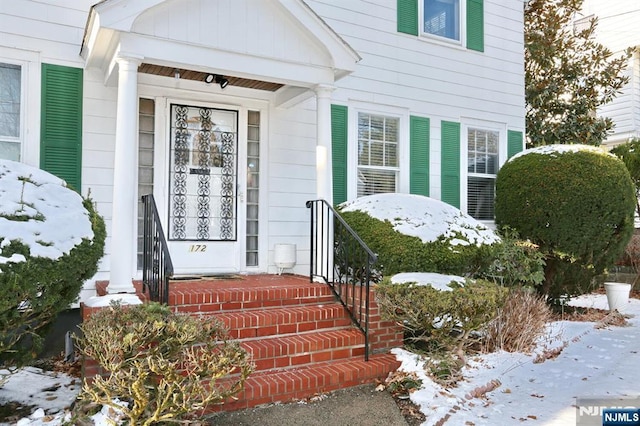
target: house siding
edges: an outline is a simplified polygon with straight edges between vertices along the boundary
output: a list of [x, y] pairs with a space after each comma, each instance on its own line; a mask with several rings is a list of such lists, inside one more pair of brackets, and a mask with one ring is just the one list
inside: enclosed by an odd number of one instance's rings
[[[605, 2], [594, 0], [585, 0], [580, 18], [594, 16], [598, 17], [598, 25], [595, 32], [596, 40], [606, 46], [618, 57], [626, 47], [635, 47], [640, 45], [640, 35], [637, 30], [637, 24], [640, 20], [640, 6], [636, 0], [620, 0], [613, 2]], [[599, 108], [598, 115], [611, 118], [615, 125], [613, 132], [606, 140], [607, 144], [615, 145], [624, 142], [632, 137], [640, 137], [640, 56], [635, 52], [625, 73], [631, 79], [612, 102]]]
[[[308, 4], [363, 57], [356, 71], [336, 84], [338, 88], [333, 94], [333, 101], [346, 105], [355, 102], [404, 108], [412, 115], [430, 117], [429, 193], [432, 197], [441, 199], [441, 150], [440, 129], [442, 121], [459, 121], [463, 118], [502, 123], [506, 129], [524, 131], [523, 36], [523, 6], [521, 1], [484, 1], [484, 53], [418, 36], [398, 32], [396, 0], [367, 2], [366, 8], [359, 1], [309, 0]], [[506, 151], [500, 160], [506, 160]]]
[[[468, 119], [495, 124], [507, 131], [524, 132], [523, 35], [522, 1], [518, 0], [484, 0], [483, 52], [425, 37], [398, 32], [397, 0], [306, 0], [306, 4], [362, 57], [354, 72], [333, 84], [331, 103], [346, 109], [349, 124], [352, 118], [351, 109], [364, 105], [399, 112], [407, 145], [412, 140], [411, 123], [419, 127], [419, 135], [414, 135], [414, 152], [421, 154], [421, 160], [411, 162], [410, 147], [406, 147], [401, 178], [405, 183], [402, 190], [442, 198], [441, 138], [443, 122], [463, 123]], [[82, 196], [90, 195], [107, 224], [106, 255], [101, 262], [96, 280], [108, 279], [112, 249], [110, 232], [112, 215], [117, 97], [117, 76], [104, 77], [109, 64], [95, 63], [85, 66], [80, 50], [89, 11], [95, 0], [16, 0], [0, 3], [0, 60], [16, 58], [29, 66], [27, 107], [36, 109], [36, 117], [26, 122], [25, 163], [39, 165], [40, 68], [43, 63], [83, 68]], [[158, 99], [174, 99], [259, 109], [265, 125], [261, 126], [260, 185], [260, 240], [261, 268], [274, 273], [272, 248], [278, 243], [295, 243], [298, 247], [295, 273], [307, 274], [309, 270], [309, 212], [304, 202], [316, 198], [317, 113], [315, 96], [286, 107], [278, 106], [276, 94], [249, 90], [232, 95], [201, 83], [138, 74], [140, 96]], [[298, 69], [296, 61], [326, 67], [330, 57], [324, 47], [286, 13], [279, 2], [260, 1], [260, 6], [252, 7], [256, 0], [221, 1], [189, 0], [184, 8], [175, 8], [179, 1], [161, 4], [134, 22], [135, 31], [148, 41], [156, 37], [146, 55], [162, 54], [162, 48], [183, 46], [175, 55], [185, 55], [213, 46], [247, 58], [247, 73], [266, 56], [278, 59], [276, 71]], [[209, 58], [192, 56], [189, 63], [204, 68]], [[296, 75], [293, 71], [278, 82], [296, 85]], [[318, 82], [326, 84], [334, 75], [318, 71]], [[85, 286], [83, 297], [93, 294], [93, 281]], [[244, 30], [232, 23], [241, 18], [248, 24]], [[213, 25], [208, 17], [214, 10], [218, 20]], [[501, 161], [506, 160], [506, 142], [501, 155]], [[162, 217], [166, 217], [166, 206], [160, 206]]]

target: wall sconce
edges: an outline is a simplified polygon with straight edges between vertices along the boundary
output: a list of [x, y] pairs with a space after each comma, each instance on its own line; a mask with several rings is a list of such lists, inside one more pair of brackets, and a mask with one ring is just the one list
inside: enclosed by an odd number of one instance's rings
[[221, 89], [224, 89], [229, 83], [229, 82], [224, 76], [213, 74], [207, 74], [205, 77], [204, 81], [208, 84], [214, 82], [220, 85]]

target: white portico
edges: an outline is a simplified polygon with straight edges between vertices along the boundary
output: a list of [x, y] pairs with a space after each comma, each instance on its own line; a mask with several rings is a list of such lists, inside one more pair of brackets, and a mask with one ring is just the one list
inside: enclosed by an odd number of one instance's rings
[[[267, 272], [270, 264], [269, 251], [278, 238], [285, 238], [289, 228], [279, 231], [277, 210], [270, 196], [282, 197], [290, 189], [277, 187], [289, 176], [316, 170], [309, 182], [311, 190], [296, 189], [309, 197], [331, 199], [331, 95], [336, 81], [354, 71], [359, 56], [302, 1], [280, 0], [251, 1], [171, 0], [107, 0], [93, 6], [86, 27], [82, 50], [87, 69], [102, 76], [105, 85], [116, 89], [113, 153], [113, 198], [109, 232], [109, 293], [134, 293], [132, 281], [137, 278], [136, 246], [139, 233], [138, 215], [142, 120], [141, 98], [149, 102], [152, 120], [153, 190], [172, 251], [176, 252], [178, 272], [184, 261], [184, 272]], [[315, 127], [315, 141], [287, 135], [287, 117], [293, 107], [314, 98], [309, 125]], [[250, 266], [245, 257], [254, 228], [259, 230], [256, 259]], [[292, 220], [301, 223], [307, 218], [303, 207]], [[309, 143], [313, 143], [313, 158], [309, 165]], [[291, 171], [285, 169], [287, 160], [292, 162]], [[259, 152], [255, 141], [255, 134], [259, 134]], [[217, 84], [220, 77], [230, 84]], [[287, 158], [293, 151], [298, 158]]]

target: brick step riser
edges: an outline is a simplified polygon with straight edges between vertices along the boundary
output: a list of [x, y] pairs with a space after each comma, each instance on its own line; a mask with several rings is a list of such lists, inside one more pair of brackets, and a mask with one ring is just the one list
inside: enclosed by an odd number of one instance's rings
[[178, 303], [170, 298], [169, 305], [177, 312], [191, 313], [195, 314], [200, 313], [210, 313], [226, 311], [238, 311], [242, 310], [247, 311], [261, 309], [284, 307], [293, 307], [307, 305], [335, 303], [335, 298], [331, 295], [319, 297], [309, 297], [294, 299], [278, 299], [272, 300], [268, 299], [262, 300], [231, 301], [227, 301], [188, 303]]
[[368, 363], [361, 360], [344, 360], [336, 362], [327, 362], [295, 369], [287, 369], [279, 371], [261, 372], [253, 372], [247, 380], [242, 391], [236, 395], [236, 399], [228, 400], [222, 405], [214, 406], [209, 411], [232, 411], [250, 408], [265, 404], [280, 403], [306, 399], [316, 395], [379, 380], [384, 380], [390, 371], [394, 371], [400, 364], [393, 355], [386, 354], [373, 356]]
[[253, 312], [227, 312], [211, 314], [213, 318], [220, 320], [229, 330], [231, 337], [235, 339], [244, 339], [302, 333], [319, 330], [351, 327], [353, 324], [342, 306], [333, 302], [331, 305], [323, 305], [304, 307], [298, 307], [290, 309], [275, 309]]
[[336, 300], [330, 288], [323, 284], [314, 284], [303, 287], [292, 286], [279, 288], [269, 287], [264, 288], [246, 287], [240, 287], [234, 288], [209, 286], [205, 285], [194, 288], [182, 285], [178, 287], [170, 285], [169, 306], [186, 306], [209, 305], [214, 306], [208, 310], [230, 310], [262, 308], [320, 303], [329, 303]]
[[315, 332], [297, 336], [273, 337], [271, 338], [241, 341], [242, 347], [252, 355], [256, 371], [280, 368], [296, 367], [301, 365], [355, 357], [363, 358], [364, 354], [364, 336], [360, 331], [353, 329], [343, 329], [345, 330]]

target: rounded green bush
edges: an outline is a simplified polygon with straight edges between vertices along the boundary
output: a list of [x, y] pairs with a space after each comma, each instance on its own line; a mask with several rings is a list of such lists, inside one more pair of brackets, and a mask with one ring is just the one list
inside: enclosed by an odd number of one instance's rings
[[496, 187], [495, 218], [498, 226], [507, 226], [516, 230], [522, 238], [528, 239], [537, 244], [546, 257], [545, 280], [539, 287], [540, 292], [554, 299], [582, 294], [591, 290], [594, 277], [613, 264], [622, 253], [633, 232], [633, 218], [635, 203], [634, 187], [624, 163], [612, 155], [594, 147], [582, 145], [550, 145], [526, 151], [514, 157], [501, 168], [497, 176]]

